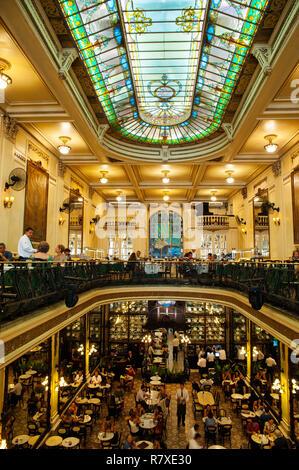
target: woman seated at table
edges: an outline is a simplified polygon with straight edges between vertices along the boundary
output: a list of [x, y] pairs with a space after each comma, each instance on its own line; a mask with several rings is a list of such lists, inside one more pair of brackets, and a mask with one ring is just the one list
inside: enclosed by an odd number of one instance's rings
[[277, 425], [275, 423], [273, 418], [271, 418], [265, 423], [264, 427], [264, 431], [263, 429], [264, 434], [268, 435], [274, 433], [274, 432], [277, 428]]
[[224, 381], [229, 380], [231, 381], [232, 379], [230, 371], [228, 369], [224, 371], [223, 370], [222, 376], [222, 380]]
[[72, 403], [69, 407], [68, 409], [75, 418], [77, 415], [78, 408], [75, 403], [76, 402], [72, 402]]
[[247, 422], [246, 428], [246, 432], [249, 438], [252, 434], [259, 433], [260, 433], [259, 422], [258, 424], [257, 420], [248, 419]]
[[140, 433], [140, 429], [138, 425], [140, 423], [140, 419], [137, 416], [133, 409], [131, 409], [128, 416], [125, 418], [128, 422], [129, 423], [130, 431], [133, 436], [138, 434]]
[[216, 420], [214, 419], [212, 411], [210, 411], [205, 420], [204, 425], [205, 432], [208, 432], [208, 427], [215, 426], [216, 426]]
[[161, 435], [163, 430], [163, 415], [162, 410], [160, 406], [155, 406], [154, 409], [154, 423], [156, 423], [156, 426], [154, 430], [154, 434], [159, 435]]
[[208, 417], [209, 414], [211, 414], [213, 418], [213, 411], [211, 407], [212, 406], [208, 404], [204, 409], [204, 417]]
[[236, 385], [240, 379], [241, 379], [239, 371], [235, 371], [233, 374], [232, 380]]
[[63, 423], [64, 424], [65, 424], [69, 426], [71, 426], [72, 425], [74, 420], [73, 419], [72, 414], [70, 410], [71, 409], [68, 409], [65, 414], [63, 414], [61, 418]]
[[262, 403], [261, 399], [259, 399], [254, 401], [252, 407], [252, 411], [256, 413], [256, 412], [263, 411], [264, 407], [264, 405]]
[[135, 413], [138, 418], [140, 418], [144, 413], [145, 415], [145, 410], [140, 402], [138, 403], [137, 404], [137, 405], [135, 409]]
[[114, 433], [114, 425], [112, 421], [110, 416], [108, 415], [103, 422], [102, 427], [102, 432], [110, 432]]

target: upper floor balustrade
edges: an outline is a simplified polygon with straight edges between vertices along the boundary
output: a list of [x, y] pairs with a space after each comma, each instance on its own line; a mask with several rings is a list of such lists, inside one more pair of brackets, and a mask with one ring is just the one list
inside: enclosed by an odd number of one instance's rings
[[24, 262], [0, 263], [0, 276], [1, 280], [0, 297], [0, 324], [42, 307], [64, 300], [67, 307], [74, 306], [76, 302], [76, 296], [81, 292], [106, 286], [119, 286], [147, 284], [154, 285], [162, 284], [219, 287], [226, 289], [232, 289], [248, 294], [253, 308], [259, 309], [258, 304], [265, 302], [276, 307], [298, 314], [299, 310], [299, 263], [250, 261], [242, 262], [228, 261], [208, 262], [175, 260], [171, 261], [112, 261], [95, 260], [91, 261], [71, 261], [62, 263], [52, 262]]

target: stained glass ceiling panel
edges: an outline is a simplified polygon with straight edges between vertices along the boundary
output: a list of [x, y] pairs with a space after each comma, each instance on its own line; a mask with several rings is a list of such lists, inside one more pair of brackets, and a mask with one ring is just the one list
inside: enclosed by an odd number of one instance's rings
[[164, 0], [157, 2], [145, 0], [59, 0], [60, 6], [94, 86], [110, 125], [123, 136], [141, 142], [157, 144], [173, 144], [195, 142], [214, 133], [220, 127], [225, 111], [266, 8], [269, 0]]

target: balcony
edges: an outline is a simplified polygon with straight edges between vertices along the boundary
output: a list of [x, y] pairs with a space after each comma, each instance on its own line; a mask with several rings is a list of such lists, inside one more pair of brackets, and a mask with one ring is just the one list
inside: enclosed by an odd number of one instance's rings
[[152, 286], [164, 285], [219, 288], [236, 291], [249, 295], [252, 288], [256, 288], [263, 301], [275, 307], [297, 315], [299, 311], [299, 283], [298, 279], [299, 265], [294, 263], [236, 262], [187, 262], [175, 260], [171, 261], [142, 262], [76, 261], [67, 262], [62, 265], [56, 263], [34, 262], [23, 262], [5, 263], [1, 262], [0, 267], [1, 286], [0, 291], [1, 312], [0, 317], [0, 326], [6, 322], [18, 318], [43, 307], [54, 304], [63, 300], [69, 308], [75, 305], [77, 295], [95, 288], [135, 286], [147, 285]]
[[221, 216], [219, 215], [205, 215], [201, 216], [197, 216], [197, 226], [206, 230], [213, 231], [219, 230], [228, 229], [230, 228], [230, 224], [229, 221], [230, 217], [226, 215]]

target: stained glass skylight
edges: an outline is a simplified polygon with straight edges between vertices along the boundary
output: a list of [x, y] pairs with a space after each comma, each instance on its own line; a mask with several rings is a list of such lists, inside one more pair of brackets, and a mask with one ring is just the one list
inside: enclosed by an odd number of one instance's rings
[[100, 102], [111, 126], [122, 135], [140, 142], [167, 145], [197, 141], [212, 134], [220, 127], [226, 108], [259, 25], [262, 19], [269, 0], [162, 0], [154, 2], [147, 0], [59, 0], [60, 6], [92, 81]]

